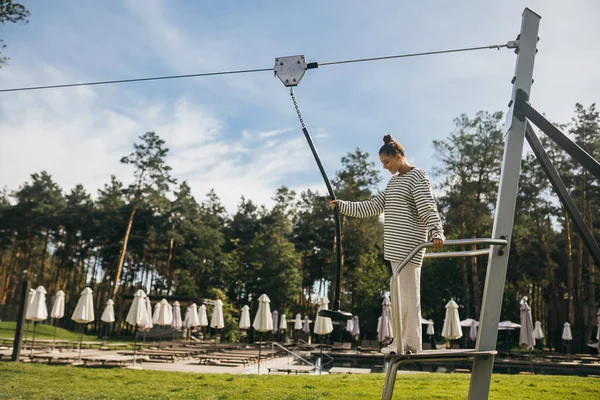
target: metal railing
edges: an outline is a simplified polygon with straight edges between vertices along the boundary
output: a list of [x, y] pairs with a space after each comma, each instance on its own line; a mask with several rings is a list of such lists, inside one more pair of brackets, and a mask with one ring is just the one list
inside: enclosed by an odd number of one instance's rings
[[[483, 244], [487, 245], [504, 247], [509, 243], [504, 239], [478, 238], [474, 238], [472, 239], [466, 239], [448, 240], [444, 242], [444, 247], [452, 246], [473, 245]], [[472, 250], [449, 252], [424, 253], [424, 258], [441, 258], [464, 257], [469, 257], [489, 254], [492, 250], [492, 248], [486, 249]], [[433, 242], [423, 242], [415, 247], [393, 271], [394, 274], [398, 274], [421, 250], [433, 247]]]
[[[328, 361], [324, 363], [322, 357], [321, 358], [321, 364], [319, 369], [319, 373], [321, 373], [323, 369], [324, 366], [331, 364], [334, 362], [334, 358], [332, 357], [327, 353], [323, 353], [322, 351], [322, 347], [321, 346], [320, 351], [321, 356], [324, 356], [328, 358]], [[298, 339], [297, 343], [296, 350], [299, 351], [299, 345], [301, 344], [306, 347], [310, 348], [312, 351], [320, 349], [316, 347], [301, 339]]]
[[[396, 293], [400, 294], [400, 280], [398, 279], [400, 271], [423, 249], [430, 248], [434, 246], [433, 242], [423, 242], [415, 247], [393, 270], [393, 274], [390, 285], [390, 290], [394, 290], [392, 285], [396, 285]], [[505, 238], [498, 239], [486, 238], [473, 238], [471, 239], [465, 239], [449, 240], [445, 241], [444, 246], [484, 245], [496, 246], [500, 247], [499, 251], [509, 243]], [[493, 248], [491, 247], [486, 249], [445, 252], [425, 253], [423, 258], [441, 258], [464, 257], [472, 257], [482, 255], [489, 255]], [[398, 354], [404, 354], [404, 344], [402, 338], [402, 335], [396, 338]], [[400, 326], [395, 326], [394, 332], [402, 332], [402, 322], [400, 318], [395, 322]], [[399, 304], [397, 309], [402, 310]], [[398, 303], [401, 300], [397, 299]]]
[[273, 347], [277, 347], [283, 350], [294, 357], [313, 367], [317, 370], [317, 366], [304, 358], [298, 354], [288, 349], [280, 344], [276, 342], [272, 342], [272, 350], [274, 350]]

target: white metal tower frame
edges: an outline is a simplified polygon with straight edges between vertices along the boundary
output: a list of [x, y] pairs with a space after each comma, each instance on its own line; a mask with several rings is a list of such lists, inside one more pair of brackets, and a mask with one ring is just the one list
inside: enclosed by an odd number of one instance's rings
[[[507, 240], [508, 244], [503, 252], [491, 251], [488, 262], [476, 349], [478, 351], [496, 350], [498, 327], [505, 284], [518, 188], [526, 125], [526, 121], [522, 121], [514, 116], [514, 108], [517, 89], [521, 89], [531, 96], [531, 90], [539, 27], [541, 17], [526, 7], [523, 13], [520, 34], [518, 38], [518, 51], [511, 100], [505, 127], [507, 131], [492, 234], [492, 238]], [[489, 357], [475, 357], [470, 382], [469, 399], [487, 399], [489, 392], [495, 356]]]

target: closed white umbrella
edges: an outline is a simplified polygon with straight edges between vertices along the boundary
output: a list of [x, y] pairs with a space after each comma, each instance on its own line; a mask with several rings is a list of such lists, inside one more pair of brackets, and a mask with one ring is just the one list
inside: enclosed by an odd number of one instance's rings
[[151, 321], [151, 313], [148, 312], [148, 308], [145, 301], [147, 297], [143, 290], [138, 290], [134, 295], [133, 301], [126, 318], [126, 322], [135, 327], [134, 336], [134, 358], [133, 362], [135, 367], [136, 363], [137, 341], [137, 331], [140, 326], [144, 326], [148, 324], [148, 321]]
[[310, 333], [310, 327], [309, 325], [310, 323], [308, 315], [306, 315], [303, 322], [302, 331], [307, 334]]
[[81, 292], [80, 297], [73, 313], [71, 319], [80, 324], [87, 324], [95, 320], [94, 312], [93, 299], [93, 293], [91, 288], [87, 287]]
[[160, 304], [159, 309], [158, 316], [156, 320], [155, 324], [161, 326], [168, 326], [172, 325], [173, 317], [172, 307], [164, 297], [158, 304]]
[[65, 295], [64, 291], [60, 290], [56, 293], [53, 305], [50, 316], [54, 319], [60, 319], [64, 317], [65, 307]]
[[190, 336], [191, 338], [191, 332], [193, 327], [199, 326], [199, 318], [197, 309], [197, 305], [193, 302], [187, 309], [183, 324], [186, 329], [187, 329]]
[[477, 326], [479, 325], [478, 321], [472, 320], [469, 332], [469, 339], [470, 337], [471, 341], [476, 342], [477, 338]]
[[105, 308], [101, 317], [101, 321], [106, 323], [109, 324], [115, 321], [114, 310], [114, 302], [112, 299], [108, 299], [110, 300], [107, 300]]
[[80, 333], [79, 354], [78, 363], [81, 359], [81, 346], [83, 330], [83, 325], [93, 322], [95, 318], [94, 314], [93, 295], [91, 288], [87, 287], [81, 292], [81, 294], [71, 319], [80, 324]]
[[172, 320], [171, 327], [175, 330], [180, 330], [182, 326], [182, 322], [180, 305], [178, 301], [173, 302], [172, 316]]
[[107, 300], [105, 308], [101, 316], [101, 321], [105, 323], [104, 327], [105, 331], [108, 335], [108, 325], [115, 321], [114, 310], [114, 302], [112, 299], [108, 299], [110, 300]]
[[212, 316], [211, 317], [210, 327], [216, 329], [220, 329], [224, 328], [223, 304], [223, 303], [219, 298], [216, 302], [214, 311]]
[[179, 331], [182, 328], [183, 324], [182, 320], [181, 313], [180, 305], [178, 301], [174, 301], [171, 312], [172, 316], [171, 323], [172, 332], [173, 336], [172, 338], [174, 342], [175, 340], [175, 331]]
[[521, 325], [519, 341], [519, 345], [529, 350], [535, 347], [535, 342], [534, 329], [532, 320], [531, 309], [528, 305], [525, 298], [521, 301], [520, 314], [520, 325]]
[[152, 307], [149, 299], [146, 294], [143, 300], [144, 304], [146, 308], [147, 322], [144, 324], [139, 326], [138, 330], [144, 332], [144, 343], [145, 341], [145, 333], [149, 331], [153, 328], [152, 311]]
[[39, 286], [33, 293], [34, 293], [30, 303], [27, 309], [26, 319], [36, 322], [42, 321], [48, 318], [48, 314], [46, 302], [46, 291], [43, 286]]
[[193, 302], [187, 310], [184, 322], [184, 326], [189, 329], [190, 328], [194, 327], [199, 326], [199, 319], [197, 309], [197, 305]]
[[142, 326], [147, 324], [149, 319], [148, 312], [144, 299], [145, 299], [146, 295], [143, 290], [139, 290], [134, 294], [134, 298], [126, 318], [126, 322], [133, 326], [137, 327]]
[[287, 330], [287, 323], [286, 314], [282, 314], [280, 318], [279, 326], [279, 330]]
[[30, 288], [27, 299], [26, 304], [25, 313], [25, 317], [26, 321], [29, 321], [28, 317], [27, 319], [28, 310], [34, 298], [36, 290], [32, 288]]
[[[219, 298], [215, 304], [214, 312], [211, 316], [210, 327], [217, 330], [224, 328], [223, 304], [223, 303]], [[215, 345], [218, 351], [217, 335], [215, 333]]]
[[302, 323], [301, 314], [299, 313], [297, 313], [295, 317], [294, 326], [294, 330], [302, 330]]
[[568, 341], [572, 340], [572, 335], [570, 325], [567, 321], [566, 323], [565, 321], [562, 335], [562, 339], [566, 341]]
[[360, 335], [359, 318], [356, 314], [354, 317], [352, 335], [354, 337]]
[[452, 300], [450, 300], [445, 307], [446, 311], [445, 318], [442, 330], [442, 336], [452, 341], [453, 340], [463, 337], [462, 330], [460, 324], [460, 320], [458, 310], [458, 306], [456, 302]]
[[48, 315], [47, 307], [46, 302], [46, 291], [43, 286], [39, 286], [35, 291], [30, 303], [27, 309], [26, 319], [34, 321], [34, 326], [32, 344], [31, 354], [33, 354], [33, 350], [35, 345], [35, 341], [36, 327], [38, 322], [47, 319]]
[[426, 334], [431, 336], [435, 335], [434, 325], [433, 322], [432, 323], [428, 325], [427, 329]]
[[353, 332], [354, 324], [354, 319], [349, 319], [346, 324], [346, 328], [344, 329], [351, 334], [352, 330]]
[[544, 335], [541, 326], [541, 322], [536, 320], [534, 330], [534, 335], [535, 339], [540, 340], [544, 338]]
[[240, 319], [239, 326], [240, 329], [245, 330], [249, 329], [251, 325], [250, 320], [249, 306], [248, 305], [244, 305], [241, 311], [241, 315]]
[[327, 335], [333, 331], [333, 327], [332, 323], [331, 318], [319, 316], [319, 310], [327, 310], [329, 301], [326, 297], [321, 297], [318, 302], [319, 306], [313, 330], [314, 333], [321, 336], [321, 344], [320, 348], [321, 356], [319, 364], [319, 373], [322, 374], [322, 355], [324, 340], [323, 336]]
[[157, 302], [154, 307], [154, 313], [153, 311], [152, 321], [156, 326], [159, 319], [161, 307], [162, 306], [161, 302]]
[[[262, 294], [258, 299], [259, 303], [258, 310], [252, 325], [257, 332], [261, 332], [261, 337], [263, 332], [267, 332], [273, 330], [273, 322], [272, 315], [270, 309], [270, 300], [266, 294]], [[259, 352], [258, 369], [258, 373], [260, 373], [261, 353], [261, 348], [263, 344], [259, 343]]]
[[57, 324], [57, 320], [64, 317], [65, 309], [65, 294], [63, 290], [59, 290], [54, 297], [54, 301], [50, 316], [54, 320], [53, 323], [54, 327], [53, 342], [52, 352], [56, 351], [55, 350], [56, 330]]
[[527, 303], [527, 297], [525, 297], [521, 300], [520, 313], [520, 325], [521, 325], [519, 338], [519, 342], [520, 346], [528, 350], [529, 350], [531, 371], [533, 374], [533, 365], [532, 360], [531, 351], [535, 346], [536, 341], [534, 333], [534, 329], [532, 320], [531, 309]]
[[565, 343], [567, 348], [567, 358], [570, 359], [570, 342], [572, 339], [572, 335], [570, 325], [567, 321], [566, 323], [565, 321], [562, 335], [562, 339], [567, 343]]
[[[333, 327], [332, 323], [331, 318], [319, 316], [317, 311], [317, 316], [315, 322], [313, 332], [319, 335], [326, 335], [333, 331]], [[329, 301], [326, 297], [321, 297], [318, 304], [319, 306], [318, 311], [323, 310], [328, 310], [328, 305]]]
[[392, 322], [392, 315], [391, 304], [390, 300], [385, 296], [382, 303], [382, 311], [381, 318], [378, 323], [378, 338], [379, 342], [383, 342], [393, 337]]
[[274, 334], [276, 334], [278, 330], [278, 311], [276, 310], [275, 309], [272, 313], [273, 323], [273, 327], [271, 332]]
[[258, 298], [259, 304], [258, 310], [252, 325], [255, 330], [259, 332], [266, 332], [271, 331], [273, 327], [272, 324], [273, 324], [272, 315], [270, 309], [270, 300], [266, 294], [263, 294]]
[[200, 322], [199, 326], [204, 327], [209, 325], [206, 309], [206, 307], [203, 303], [199, 308], [198, 315], [199, 313], [199, 322]]

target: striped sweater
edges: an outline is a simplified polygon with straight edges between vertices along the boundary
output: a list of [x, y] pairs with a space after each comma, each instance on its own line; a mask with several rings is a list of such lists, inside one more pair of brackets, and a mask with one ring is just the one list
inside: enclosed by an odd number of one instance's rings
[[[362, 218], [376, 216], [384, 212], [384, 258], [389, 261], [402, 261], [414, 247], [422, 242], [436, 238], [445, 239], [441, 221], [432, 192], [430, 182], [425, 172], [421, 169], [413, 167], [410, 171], [401, 176], [397, 174], [392, 176], [385, 190], [381, 193], [369, 200], [360, 202], [338, 201], [341, 214], [349, 216]], [[423, 258], [424, 250], [413, 258], [413, 262], [421, 264]]]

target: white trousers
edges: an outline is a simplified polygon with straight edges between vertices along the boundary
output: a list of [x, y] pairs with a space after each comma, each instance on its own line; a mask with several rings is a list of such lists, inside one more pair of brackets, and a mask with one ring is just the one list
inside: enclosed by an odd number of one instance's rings
[[[422, 333], [421, 316], [420, 293], [420, 285], [421, 263], [409, 263], [400, 271], [399, 275], [393, 275], [391, 279], [390, 285], [392, 313], [392, 325], [394, 338], [399, 347], [402, 342], [405, 351], [409, 350], [414, 352], [418, 352], [422, 351]], [[400, 262], [392, 261], [391, 264], [394, 271]]]

